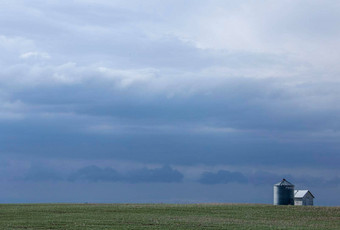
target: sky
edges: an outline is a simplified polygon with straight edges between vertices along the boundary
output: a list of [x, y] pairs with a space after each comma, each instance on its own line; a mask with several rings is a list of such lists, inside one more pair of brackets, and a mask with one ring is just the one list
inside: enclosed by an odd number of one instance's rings
[[190, 203], [213, 202], [242, 203], [273, 203], [273, 185], [284, 177], [299, 189], [309, 189], [316, 197], [315, 204], [322, 206], [340, 205], [340, 105], [340, 2], [329, 0], [284, 0], [280, 1], [220, 0], [150, 0], [146, 1], [128, 0], [72, 0], [68, 1], [46, 0], [0, 0], [0, 183], [0, 203], [58, 202], [143, 203]]

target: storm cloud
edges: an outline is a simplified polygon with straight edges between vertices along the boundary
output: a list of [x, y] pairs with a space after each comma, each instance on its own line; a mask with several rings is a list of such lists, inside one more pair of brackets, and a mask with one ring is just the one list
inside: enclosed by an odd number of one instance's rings
[[178, 171], [173, 169], [169, 166], [165, 166], [161, 168], [150, 169], [146, 168], [136, 170], [132, 170], [125, 174], [120, 173], [113, 169], [109, 167], [105, 168], [101, 168], [96, 166], [88, 166], [78, 170], [74, 173], [69, 176], [69, 180], [73, 181], [82, 180], [93, 182], [98, 182], [102, 181], [107, 182], [117, 182], [140, 183], [162, 183], [181, 182], [184, 176]]
[[184, 175], [180, 172], [168, 166], [165, 166], [157, 168], [151, 168], [131, 169], [126, 172], [120, 172], [112, 167], [100, 167], [95, 165], [91, 165], [79, 168], [70, 172], [64, 171], [60, 168], [50, 168], [34, 165], [22, 171], [21, 175], [16, 177], [15, 180], [29, 182], [31, 181], [35, 182], [52, 181], [67, 181], [76, 183], [81, 182], [89, 182], [93, 183], [102, 182], [109, 182], [113, 183], [117, 182], [138, 183], [171, 183], [175, 182], [177, 183], [182, 182]]
[[[0, 26], [0, 158], [7, 162], [0, 169], [4, 181], [13, 181], [11, 175], [18, 175], [28, 183], [79, 182], [107, 183], [151, 184], [179, 182], [185, 184], [190, 178], [201, 186], [216, 186], [237, 183], [246, 186], [272, 183], [287, 175], [306, 184], [316, 181], [328, 187], [334, 182], [337, 189], [340, 159], [339, 152], [340, 107], [338, 101], [340, 94], [339, 68], [340, 48], [340, 5], [332, 1], [304, 0], [279, 2], [267, 1], [258, 2], [246, 1], [152, 1], [142, 2], [133, 0], [121, 1], [92, 0], [67, 2], [34, 0], [30, 1], [14, 0], [1, 4]], [[48, 163], [45, 167], [26, 166], [39, 161]], [[113, 166], [104, 162], [124, 162], [125, 168], [118, 164]], [[25, 167], [25, 174], [20, 165], [14, 165], [22, 160]], [[69, 162], [65, 167], [59, 162]], [[307, 179], [300, 175], [311, 175]]]

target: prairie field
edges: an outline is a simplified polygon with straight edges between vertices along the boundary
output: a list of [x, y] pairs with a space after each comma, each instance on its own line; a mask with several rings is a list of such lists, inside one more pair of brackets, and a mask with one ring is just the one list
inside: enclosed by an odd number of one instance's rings
[[256, 204], [0, 204], [0, 229], [340, 229], [340, 207], [315, 207], [279, 206]]

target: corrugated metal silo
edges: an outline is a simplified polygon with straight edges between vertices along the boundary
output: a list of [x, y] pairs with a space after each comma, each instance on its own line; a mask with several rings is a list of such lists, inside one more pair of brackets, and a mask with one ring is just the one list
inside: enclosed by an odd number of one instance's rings
[[294, 185], [287, 181], [288, 180], [283, 179], [282, 181], [274, 185], [274, 205], [294, 205]]

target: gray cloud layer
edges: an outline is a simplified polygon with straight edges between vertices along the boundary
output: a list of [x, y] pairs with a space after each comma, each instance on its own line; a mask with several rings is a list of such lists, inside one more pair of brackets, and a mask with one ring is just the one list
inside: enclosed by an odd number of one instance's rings
[[68, 173], [64, 173], [60, 171], [36, 166], [32, 167], [26, 172], [24, 176], [18, 177], [17, 179], [25, 181], [66, 181], [77, 182], [81, 181], [90, 182], [116, 182], [139, 183], [166, 183], [181, 182], [183, 178], [183, 174], [169, 166], [164, 166], [160, 168], [151, 169], [147, 168], [137, 169], [133, 170], [129, 170], [128, 173], [121, 173], [111, 167], [100, 167], [93, 165], [89, 165], [76, 170], [75, 172]]
[[[303, 0], [278, 2], [268, 1], [257, 2], [247, 1], [175, 1], [76, 1], [68, 2], [35, 0], [31, 1], [15, 0], [1, 4], [0, 28], [0, 154], [16, 160], [24, 157], [37, 159], [124, 160], [147, 164], [192, 166], [197, 165], [224, 165], [256, 167], [298, 168], [302, 167], [308, 171], [327, 169], [337, 170], [340, 163], [339, 129], [340, 125], [339, 87], [340, 31], [339, 4], [333, 1]], [[112, 168], [93, 167], [78, 171], [72, 176], [88, 180], [138, 182], [181, 181], [181, 174], [168, 168], [142, 170], [123, 177]], [[214, 184], [254, 180], [262, 175], [245, 175], [236, 171], [208, 172], [202, 176], [201, 183]], [[44, 175], [33, 171], [26, 177], [43, 181], [49, 178], [58, 180], [59, 176], [53, 173]]]
[[307, 175], [303, 175], [297, 176], [290, 174], [286, 174], [272, 173], [264, 171], [258, 171], [254, 173], [233, 172], [225, 170], [220, 170], [217, 172], [204, 172], [198, 181], [199, 183], [211, 185], [215, 184], [219, 184], [240, 183], [251, 184], [259, 186], [266, 185], [272, 185], [278, 182], [283, 178], [286, 178], [296, 184], [301, 186], [309, 186], [314, 188], [327, 186], [328, 187], [336, 187], [340, 185], [340, 178], [337, 176], [326, 178]]
[[[123, 173], [118, 171], [112, 167], [101, 167], [94, 165], [87, 166], [79, 168], [71, 172], [64, 172], [57, 168], [53, 169], [36, 165], [33, 165], [21, 175], [16, 177], [14, 181], [37, 182], [48, 182], [67, 181], [77, 183], [87, 182], [96, 183], [104, 182], [115, 183], [119, 182], [128, 183], [182, 183], [185, 176], [183, 173], [169, 166], [165, 166], [157, 168], [147, 168], [133, 169]], [[199, 178], [196, 182], [207, 185], [230, 184], [248, 184], [256, 186], [263, 186], [273, 185], [283, 178], [285, 178], [294, 183], [301, 186], [310, 186], [314, 188], [328, 187], [337, 188], [340, 184], [340, 178], [336, 176], [321, 177], [308, 175], [297, 175], [276, 173], [265, 171], [257, 171], [249, 173], [238, 171], [218, 170], [220, 171], [206, 171], [200, 174]]]

